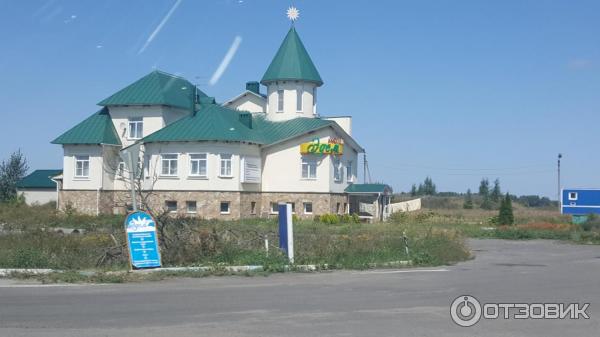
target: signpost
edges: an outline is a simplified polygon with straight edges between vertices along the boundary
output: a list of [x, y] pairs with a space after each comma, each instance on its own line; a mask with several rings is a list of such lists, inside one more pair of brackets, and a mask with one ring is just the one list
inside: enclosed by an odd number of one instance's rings
[[161, 260], [157, 238], [156, 229], [156, 223], [150, 214], [140, 211], [136, 211], [129, 214], [125, 221], [125, 225], [131, 265], [134, 269], [157, 268], [161, 268]]
[[279, 247], [286, 252], [288, 258], [290, 263], [294, 262], [293, 230], [292, 204], [281, 203], [278, 205], [279, 217]]

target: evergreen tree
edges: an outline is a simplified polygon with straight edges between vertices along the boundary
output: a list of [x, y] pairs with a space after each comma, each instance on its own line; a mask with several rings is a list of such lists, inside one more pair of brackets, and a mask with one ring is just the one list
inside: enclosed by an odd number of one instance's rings
[[435, 195], [437, 191], [436, 190], [436, 185], [435, 185], [430, 177], [426, 177], [423, 184], [423, 194], [428, 195]]
[[472, 194], [470, 189], [468, 189], [466, 194], [463, 206], [464, 209], [473, 209], [473, 205]]
[[501, 225], [513, 225], [514, 223], [514, 218], [511, 199], [508, 193], [506, 193], [506, 197], [502, 200], [499, 212], [498, 219], [498, 224]]
[[411, 188], [410, 195], [414, 197], [415, 196], [417, 195], [417, 189], [416, 184], [413, 184]]
[[9, 159], [0, 163], [0, 201], [7, 201], [15, 199], [17, 195], [16, 190], [16, 183], [24, 177], [28, 169], [27, 160], [19, 149], [17, 152], [12, 153]]
[[483, 178], [480, 183], [479, 190], [479, 194], [482, 198], [483, 197], [489, 196], [489, 181], [487, 178]]
[[421, 182], [418, 186], [417, 193], [417, 195], [421, 196], [424, 195], [424, 187], [422, 183]]
[[498, 202], [501, 200], [502, 196], [501, 190], [500, 187], [500, 183], [499, 179], [496, 179], [494, 182], [494, 186], [493, 188], [490, 196], [492, 201], [497, 203]]

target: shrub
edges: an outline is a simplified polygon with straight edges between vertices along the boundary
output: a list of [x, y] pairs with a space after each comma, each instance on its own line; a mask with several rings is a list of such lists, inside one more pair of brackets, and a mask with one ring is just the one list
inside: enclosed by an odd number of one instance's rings
[[324, 214], [320, 216], [320, 221], [321, 223], [330, 224], [336, 224], [340, 223], [340, 219], [338, 215], [336, 214]]
[[594, 214], [589, 214], [586, 221], [580, 225], [583, 230], [586, 231], [599, 230], [600, 228], [600, 218], [598, 215]]

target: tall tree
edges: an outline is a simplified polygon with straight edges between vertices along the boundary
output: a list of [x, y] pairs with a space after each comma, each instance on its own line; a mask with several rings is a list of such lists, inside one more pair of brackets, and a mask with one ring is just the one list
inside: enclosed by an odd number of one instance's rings
[[491, 192], [491, 194], [490, 196], [492, 201], [495, 202], [499, 202], [502, 197], [501, 189], [500, 187], [500, 183], [499, 179], [496, 179], [494, 182], [494, 186]]
[[483, 178], [480, 183], [479, 190], [479, 195], [482, 197], [489, 196], [489, 181], [487, 178]]
[[498, 217], [498, 224], [501, 225], [513, 225], [514, 223], [514, 218], [511, 199], [508, 193], [506, 193], [506, 195], [501, 204]]
[[423, 194], [428, 195], [435, 195], [437, 191], [436, 190], [436, 185], [435, 185], [430, 177], [426, 177], [423, 184]]
[[417, 189], [416, 184], [413, 184], [411, 188], [410, 195], [414, 197], [415, 196], [417, 195]]
[[473, 209], [473, 203], [472, 194], [470, 189], [468, 189], [466, 194], [463, 206], [464, 209]]
[[20, 150], [13, 152], [8, 160], [3, 160], [0, 164], [0, 201], [7, 201], [15, 199], [17, 195], [16, 190], [16, 183], [23, 178], [28, 170], [28, 166], [26, 158]]

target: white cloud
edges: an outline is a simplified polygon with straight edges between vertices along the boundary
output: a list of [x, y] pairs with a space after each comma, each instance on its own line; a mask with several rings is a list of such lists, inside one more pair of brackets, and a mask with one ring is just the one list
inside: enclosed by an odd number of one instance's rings
[[235, 55], [242, 41], [241, 36], [236, 36], [233, 41], [229, 49], [220, 64], [211, 78], [209, 82], [211, 86], [215, 85], [219, 80], [225, 71], [228, 67], [231, 61]]
[[177, 0], [165, 16], [154, 30], [147, 39], [145, 43], [142, 47], [138, 52], [138, 55], [144, 52], [145, 50], [150, 44], [157, 35], [162, 29], [163, 27], [168, 21], [178, 7], [182, 1], [183, 0]]

